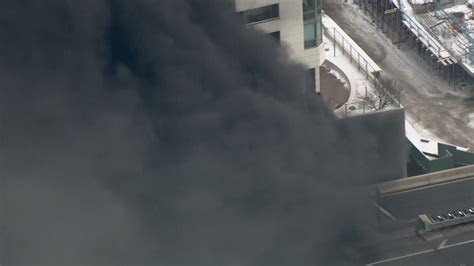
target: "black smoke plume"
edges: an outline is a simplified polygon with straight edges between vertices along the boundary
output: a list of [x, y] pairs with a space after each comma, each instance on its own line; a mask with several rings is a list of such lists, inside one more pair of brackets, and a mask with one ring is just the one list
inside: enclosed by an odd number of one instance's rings
[[267, 37], [243, 26], [233, 12], [231, 2], [216, 0], [42, 0], [2, 0], [0, 6], [0, 111], [1, 239], [1, 265], [325, 265], [357, 262], [362, 255], [356, 246], [369, 237], [366, 229], [368, 213], [365, 185], [375, 181], [374, 176], [384, 171], [382, 159], [398, 157], [379, 147], [387, 140], [395, 136], [394, 147], [400, 147], [398, 140], [399, 131], [386, 130], [390, 123], [367, 127], [360, 123], [352, 125], [337, 121], [318, 96], [305, 86], [305, 72], [301, 66], [291, 63], [286, 54]]

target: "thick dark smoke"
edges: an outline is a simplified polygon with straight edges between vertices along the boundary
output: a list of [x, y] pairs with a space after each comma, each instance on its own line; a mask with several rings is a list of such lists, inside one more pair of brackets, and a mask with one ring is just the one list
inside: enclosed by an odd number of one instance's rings
[[395, 147], [401, 132], [380, 127], [350, 126], [336, 121], [320, 98], [305, 86], [305, 71], [295, 64], [265, 36], [242, 27], [229, 2], [220, 0], [40, 0], [0, 0], [0, 167], [2, 198], [0, 262], [4, 265], [333, 265], [356, 263], [362, 255], [358, 245], [368, 239], [367, 221], [373, 219], [367, 208], [365, 184], [374, 182], [383, 169], [381, 158], [400, 158], [380, 148], [381, 142], [396, 136]]

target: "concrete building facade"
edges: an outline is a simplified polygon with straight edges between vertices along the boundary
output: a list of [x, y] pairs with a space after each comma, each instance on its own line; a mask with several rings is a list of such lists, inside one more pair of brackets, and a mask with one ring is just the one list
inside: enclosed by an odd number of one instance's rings
[[306, 66], [309, 71], [309, 75], [314, 77], [315, 92], [320, 93], [320, 85], [319, 68], [324, 61], [324, 47], [322, 39], [323, 35], [321, 17], [321, 8], [322, 0], [235, 0], [235, 10], [242, 15], [245, 22], [248, 25], [271, 35], [279, 41], [288, 51], [290, 58]]

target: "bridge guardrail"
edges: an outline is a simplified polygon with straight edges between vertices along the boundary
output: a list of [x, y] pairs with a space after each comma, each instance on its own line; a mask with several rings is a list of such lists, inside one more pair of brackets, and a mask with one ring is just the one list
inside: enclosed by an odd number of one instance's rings
[[474, 165], [469, 165], [471, 166], [460, 167], [448, 170], [441, 171], [412, 177], [403, 178], [378, 184], [374, 185], [369, 188], [372, 195], [376, 195], [377, 194], [381, 197], [385, 197], [397, 193], [414, 189], [418, 189], [424, 187], [444, 183], [453, 182], [453, 181], [471, 178], [474, 178]]

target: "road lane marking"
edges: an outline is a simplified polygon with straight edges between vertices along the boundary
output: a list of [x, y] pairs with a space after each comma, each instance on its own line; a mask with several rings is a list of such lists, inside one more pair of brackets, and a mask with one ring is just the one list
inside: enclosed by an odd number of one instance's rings
[[394, 221], [398, 220], [387, 210], [378, 204], [379, 203], [373, 202], [374, 205], [380, 212], [393, 221]]
[[456, 246], [465, 245], [465, 244], [474, 243], [474, 239], [470, 240], [467, 241], [461, 242], [454, 244], [444, 246], [439, 248], [440, 249], [444, 249]]
[[448, 239], [444, 239], [439, 246], [438, 249], [440, 249], [444, 247]]
[[[379, 261], [367, 264], [366, 265], [366, 266], [370, 266], [379, 264], [383, 263], [397, 260], [410, 257], [419, 255], [432, 252], [436, 250], [440, 250], [449, 248], [457, 246], [466, 245], [464, 244], [474, 243], [474, 239], [473, 239], [471, 240], [470, 240], [453, 244], [449, 245], [441, 246], [437, 249], [431, 249], [423, 251], [405, 255], [397, 257]], [[446, 239], [445, 239], [446, 241], [448, 240]]]
[[432, 252], [435, 250], [433, 249], [429, 249], [431, 250], [427, 250], [415, 253], [410, 254], [397, 257], [388, 259], [375, 262], [367, 264], [366, 265], [366, 266], [370, 266], [379, 264], [387, 262], [401, 259], [418, 255], [427, 253]]

